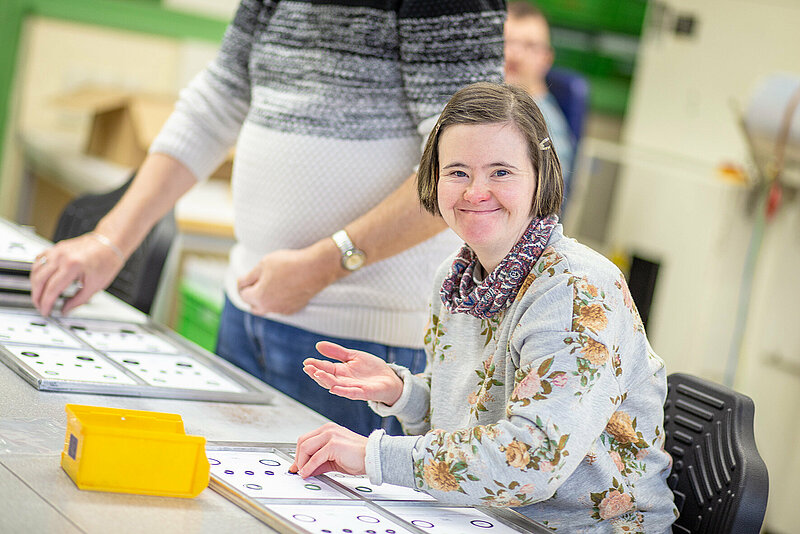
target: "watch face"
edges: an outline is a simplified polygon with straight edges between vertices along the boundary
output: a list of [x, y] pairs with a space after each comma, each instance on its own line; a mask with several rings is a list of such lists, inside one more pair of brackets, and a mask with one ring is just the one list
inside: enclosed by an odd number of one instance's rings
[[362, 266], [365, 261], [365, 257], [364, 253], [358, 250], [349, 250], [346, 254], [343, 260], [343, 264], [345, 268], [352, 271], [356, 270]]

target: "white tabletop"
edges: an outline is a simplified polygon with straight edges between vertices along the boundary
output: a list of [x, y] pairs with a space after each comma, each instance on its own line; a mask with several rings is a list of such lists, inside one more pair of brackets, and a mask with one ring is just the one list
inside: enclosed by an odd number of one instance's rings
[[[60, 466], [60, 454], [63, 449], [66, 429], [65, 405], [69, 403], [181, 414], [187, 434], [204, 436], [208, 441], [293, 442], [301, 435], [327, 422], [325, 418], [270, 387], [271, 401], [268, 405], [233, 404], [229, 403], [47, 392], [37, 390], [4, 364], [0, 363], [0, 532], [95, 532], [99, 533], [152, 532], [272, 532], [270, 528], [208, 488], [195, 499], [170, 498], [86, 491], [79, 490]], [[110, 295], [101, 293], [70, 315], [79, 317], [112, 319], [141, 323], [148, 317]]]

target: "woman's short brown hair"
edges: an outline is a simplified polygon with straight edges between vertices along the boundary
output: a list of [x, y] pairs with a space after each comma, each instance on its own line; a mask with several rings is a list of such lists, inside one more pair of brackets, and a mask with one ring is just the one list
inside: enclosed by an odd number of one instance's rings
[[417, 175], [418, 196], [423, 207], [432, 214], [441, 215], [438, 208], [439, 140], [442, 132], [449, 126], [463, 124], [511, 123], [516, 125], [527, 141], [528, 153], [538, 180], [532, 201], [531, 215], [542, 217], [557, 214], [560, 210], [563, 194], [562, 170], [555, 149], [549, 139], [549, 134], [541, 112], [528, 93], [520, 88], [505, 84], [479, 82], [465, 87], [456, 92], [448, 102], [428, 138], [421, 159]]

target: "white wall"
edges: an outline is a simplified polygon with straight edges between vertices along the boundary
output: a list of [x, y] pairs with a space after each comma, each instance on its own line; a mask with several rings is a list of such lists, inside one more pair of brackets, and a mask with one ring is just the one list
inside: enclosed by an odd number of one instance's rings
[[[623, 135], [626, 145], [646, 153], [655, 151], [674, 161], [664, 166], [679, 170], [689, 161], [694, 170], [646, 173], [624, 172], [617, 200], [612, 245], [647, 248], [662, 256], [666, 268], [658, 288], [651, 331], [655, 349], [673, 366], [669, 371], [685, 369], [718, 381], [737, 338], [736, 314], [746, 254], [755, 219], [745, 211], [746, 189], [721, 181], [713, 168], [727, 161], [746, 166], [749, 160], [730, 102], [744, 106], [762, 77], [778, 71], [800, 74], [800, 3], [795, 0], [668, 0], [664, 3], [672, 13], [691, 13], [698, 19], [695, 36], [679, 36], [667, 29], [645, 28]], [[759, 447], [770, 471], [771, 492], [765, 527], [777, 533], [797, 532], [796, 505], [796, 482], [800, 477], [800, 424], [793, 408], [800, 403], [800, 315], [796, 301], [800, 288], [800, 198], [785, 203], [775, 220], [766, 225], [756, 267], [749, 307], [745, 311], [744, 339], [735, 379], [736, 388], [752, 396], [756, 403], [756, 433]]]
[[800, 72], [800, 3], [794, 0], [666, 0], [665, 4], [675, 12], [694, 14], [698, 20], [695, 36], [678, 36], [668, 30], [646, 26], [638, 58], [623, 138], [629, 143], [708, 161], [714, 164], [728, 160], [741, 161], [744, 151], [744, 141], [736, 126], [730, 102], [745, 104], [760, 77], [779, 71]]

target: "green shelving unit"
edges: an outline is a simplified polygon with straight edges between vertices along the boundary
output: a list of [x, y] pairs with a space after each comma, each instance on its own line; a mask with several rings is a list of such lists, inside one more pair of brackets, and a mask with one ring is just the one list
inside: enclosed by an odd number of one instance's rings
[[178, 317], [175, 329], [181, 335], [198, 345], [212, 352], [215, 350], [219, 327], [222, 308], [222, 298], [213, 298], [202, 290], [190, 283], [182, 282], [179, 287], [178, 306]]
[[625, 113], [636, 57], [636, 52], [646, 16], [647, 2], [642, 0], [531, 0], [547, 15], [551, 28], [551, 38], [556, 54], [555, 65], [578, 71], [586, 76], [590, 84], [590, 104], [593, 111], [621, 115]]

